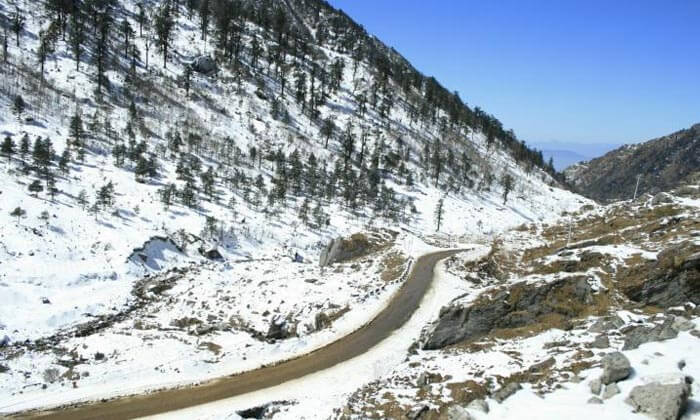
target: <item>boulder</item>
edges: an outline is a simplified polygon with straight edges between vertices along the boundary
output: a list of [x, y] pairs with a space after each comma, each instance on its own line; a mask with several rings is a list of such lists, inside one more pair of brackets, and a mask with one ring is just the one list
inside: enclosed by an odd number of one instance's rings
[[618, 394], [621, 392], [617, 384], [616, 383], [612, 383], [607, 385], [603, 391], [602, 398], [605, 400], [609, 399]]
[[623, 350], [637, 349], [642, 344], [650, 342], [661, 341], [677, 337], [678, 331], [673, 327], [674, 319], [672, 318], [668, 318], [661, 324], [655, 325], [654, 327], [644, 326], [634, 326], [622, 331], [625, 335], [625, 341], [623, 346]]
[[600, 334], [588, 345], [589, 347], [599, 349], [604, 349], [610, 347], [610, 344], [608, 336], [604, 334]]
[[626, 379], [630, 375], [632, 371], [630, 363], [627, 357], [620, 352], [614, 352], [603, 357], [602, 362], [603, 372], [600, 378], [601, 383], [606, 385]]
[[296, 325], [291, 323], [287, 320], [279, 316], [274, 318], [270, 324], [268, 331], [265, 337], [268, 339], [278, 340], [279, 339], [285, 339], [296, 335]]
[[599, 397], [593, 396], [595, 397], [591, 397], [587, 402], [589, 404], [603, 404], [603, 399], [602, 401]]
[[9, 336], [5, 335], [4, 335], [2, 339], [0, 339], [0, 348], [4, 347], [9, 346], [11, 340], [10, 340]]
[[657, 420], [677, 420], [682, 416], [685, 410], [690, 392], [690, 386], [686, 383], [668, 384], [664, 385], [657, 382], [647, 384], [634, 387], [625, 401], [627, 404], [631, 405], [636, 413], [643, 413]]
[[504, 289], [481, 296], [469, 306], [463, 306], [458, 303], [443, 307], [440, 312], [438, 319], [422, 336], [423, 350], [437, 349], [466, 340], [486, 335], [494, 329], [513, 328], [534, 324], [542, 317], [554, 314], [563, 319], [568, 319], [581, 315], [592, 301], [592, 290], [585, 277], [569, 277], [542, 284], [517, 283], [508, 289]]
[[624, 321], [617, 315], [612, 315], [600, 318], [589, 328], [588, 332], [598, 333], [602, 333], [618, 329], [624, 326]]
[[589, 385], [591, 392], [595, 395], [599, 395], [601, 391], [602, 387], [602, 384], [600, 378], [592, 380], [589, 384]]
[[522, 389], [521, 384], [516, 382], [511, 382], [502, 387], [497, 391], [492, 394], [492, 398], [501, 403], [514, 394], [518, 391]]
[[315, 330], [318, 331], [327, 327], [331, 325], [331, 320], [328, 315], [324, 312], [320, 312], [316, 314], [315, 319]]
[[659, 192], [661, 193], [656, 194], [651, 201], [651, 204], [654, 205], [668, 204], [673, 203], [673, 198], [670, 194], [663, 192]]
[[458, 405], [452, 405], [447, 409], [446, 416], [446, 420], [473, 420], [473, 418], [466, 409]]
[[198, 73], [205, 74], [209, 74], [213, 73], [217, 71], [217, 66], [213, 58], [206, 56], [198, 56], [191, 62], [190, 66], [192, 70]]
[[484, 413], [489, 413], [490, 409], [489, 405], [488, 404], [485, 400], [481, 399], [476, 399], [472, 401], [467, 405], [467, 409], [473, 410], [476, 411], [480, 411]]

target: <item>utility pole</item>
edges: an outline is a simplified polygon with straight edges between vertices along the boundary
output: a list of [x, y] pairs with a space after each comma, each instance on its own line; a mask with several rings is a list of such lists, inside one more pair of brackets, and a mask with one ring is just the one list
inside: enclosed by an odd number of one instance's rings
[[640, 181], [642, 175], [640, 173], [637, 178], [636, 186], [635, 189], [634, 194], [633, 201], [636, 200], [638, 189], [638, 188]]

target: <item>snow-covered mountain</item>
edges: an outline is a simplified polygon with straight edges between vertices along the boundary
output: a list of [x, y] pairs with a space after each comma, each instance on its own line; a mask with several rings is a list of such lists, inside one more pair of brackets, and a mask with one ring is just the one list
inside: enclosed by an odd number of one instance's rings
[[[590, 202], [558, 186], [538, 151], [530, 150], [492, 116], [466, 104], [327, 3], [316, 0], [282, 1], [58, 1], [0, 0], [3, 47], [0, 69], [0, 129], [2, 137], [0, 191], [0, 338], [5, 341], [1, 369], [10, 369], [0, 383], [4, 412], [103, 394], [114, 394], [200, 380], [269, 363], [320, 346], [368, 321], [397, 289], [411, 259], [437, 241], [483, 241], [511, 227], [554, 217]], [[330, 275], [315, 263], [330, 239], [358, 233], [381, 241], [379, 255]], [[294, 325], [274, 347], [262, 339], [284, 321]], [[61, 386], [64, 380], [75, 384], [71, 393]], [[202, 339], [214, 330], [218, 337]]]

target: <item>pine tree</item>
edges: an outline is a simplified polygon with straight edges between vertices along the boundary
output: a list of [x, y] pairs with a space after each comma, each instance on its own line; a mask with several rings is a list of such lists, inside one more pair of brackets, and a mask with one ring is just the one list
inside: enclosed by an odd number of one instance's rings
[[439, 231], [441, 226], [444, 214], [444, 202], [443, 198], [440, 198], [437, 203], [434, 214], [434, 217], [436, 225], [436, 231]]
[[28, 187], [29, 192], [33, 194], [36, 198], [37, 197], [39, 193], [43, 191], [43, 187], [40, 181], [38, 180], [34, 180]]
[[26, 108], [26, 104], [21, 95], [16, 95], [13, 102], [13, 111], [16, 115], [18, 119], [19, 120], [20, 120], [22, 115], [24, 112]]
[[26, 18], [20, 12], [18, 8], [12, 15], [10, 19], [10, 26], [11, 30], [15, 33], [16, 39], [16, 45], [19, 49], [20, 43], [20, 36], [25, 27]]
[[164, 206], [166, 211], [172, 203], [173, 198], [177, 191], [175, 184], [170, 183], [158, 190], [158, 194], [161, 202]]
[[193, 181], [191, 180], [187, 180], [180, 193], [180, 197], [182, 204], [188, 207], [193, 208], [197, 207], [197, 191]]
[[10, 136], [6, 136], [3, 142], [1, 147], [0, 145], [0, 152], [7, 157], [9, 163], [11, 160], [12, 156], [15, 152], [15, 145], [13, 140]]
[[321, 129], [321, 133], [325, 138], [325, 147], [327, 150], [329, 139], [333, 136], [335, 129], [335, 125], [331, 117], [330, 116], [325, 119], [324, 118], [323, 124]]
[[47, 194], [49, 195], [52, 203], [55, 199], [56, 194], [57, 196], [58, 190], [56, 186], [56, 181], [54, 176], [51, 172], [47, 176], [46, 180], [47, 190]]
[[70, 136], [72, 145], [76, 150], [78, 155], [78, 159], [84, 163], [85, 157], [84, 132], [82, 119], [79, 113], [76, 110], [76, 112], [71, 119], [69, 126], [69, 136]]
[[163, 67], [167, 69], [167, 60], [168, 52], [174, 34], [173, 30], [175, 26], [175, 22], [174, 20], [170, 2], [165, 2], [156, 13], [154, 21], [155, 31], [156, 31], [157, 43], [161, 50], [163, 55]]
[[509, 193], [513, 190], [514, 186], [514, 180], [512, 176], [508, 173], [507, 173], [503, 176], [502, 180], [503, 192], [503, 202], [504, 206], [506, 204]]
[[310, 203], [308, 198], [305, 198], [301, 205], [299, 209], [299, 214], [298, 214], [300, 221], [301, 221], [306, 225], [310, 224], [309, 223], [309, 211]]
[[22, 137], [20, 143], [20, 156], [23, 161], [29, 152], [30, 144], [29, 136], [26, 132]]
[[82, 46], [85, 41], [85, 30], [81, 12], [78, 9], [71, 13], [71, 22], [69, 36], [69, 42], [76, 64], [76, 71], [79, 70], [80, 62], [82, 54]]
[[26, 215], [26, 210], [25, 210], [18, 206], [10, 213], [10, 215], [17, 218], [17, 225], [19, 225], [20, 219]]
[[87, 197], [87, 193], [84, 189], [79, 192], [77, 199], [77, 202], [81, 207], [84, 210], [88, 202]]
[[213, 197], [215, 192], [214, 189], [215, 177], [213, 172], [213, 168], [210, 166], [201, 176], [202, 187], [204, 194], [208, 197], [210, 201]]

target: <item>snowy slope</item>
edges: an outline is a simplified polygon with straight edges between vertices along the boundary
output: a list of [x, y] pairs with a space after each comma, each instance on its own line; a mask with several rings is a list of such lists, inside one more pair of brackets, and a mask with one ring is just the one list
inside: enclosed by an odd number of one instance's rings
[[[180, 81], [187, 61], [215, 51], [212, 38], [200, 40], [197, 20], [181, 10], [167, 68], [163, 68], [158, 50], [151, 44], [146, 58], [148, 31], [131, 39], [142, 54], [136, 66], [137, 80], [127, 77], [128, 60], [116, 53], [107, 73], [111, 89], [100, 97], [95, 94], [96, 65], [88, 53], [77, 70], [66, 40], [59, 37], [54, 53], [48, 55], [42, 82], [36, 58], [41, 32], [49, 27], [51, 16], [31, 2], [2, 0], [0, 6], [4, 16], [11, 16], [17, 6], [26, 17], [19, 48], [10, 37], [8, 63], [0, 67], [0, 133], [19, 145], [22, 137], [51, 139], [57, 157], [49, 164], [56, 176], [56, 196], [27, 191], [33, 180], [45, 181], [24, 167], [32, 164], [31, 154], [0, 159], [0, 340], [5, 334], [14, 345], [2, 361], [13, 373], [2, 377], [3, 395], [17, 395], [23, 385], [46, 383], [45, 371], [53, 367], [63, 376], [68, 370], [57, 362], [66, 354], [88, 359], [98, 351], [108, 356], [100, 373], [80, 379], [68, 375], [49, 386], [49, 393], [61, 392], [61, 383], [71, 379], [104, 393], [114, 386], [150, 387], [214, 377], [220, 370], [201, 365], [211, 352], [189, 337], [186, 328], [173, 335], [189, 342], [178, 348], [171, 339], [151, 338], [146, 331], [125, 340], [118, 330], [134, 326], [131, 318], [106, 333], [63, 342], [56, 353], [32, 344], [36, 340], [66, 333], [80, 323], [121, 313], [134, 302], [133, 288], [147, 275], [157, 276], [177, 268], [203, 267], [171, 292], [180, 305], [156, 324], [167, 327], [173, 319], [191, 315], [185, 296], [194, 287], [199, 300], [221, 305], [219, 289], [227, 287], [242, 301], [256, 302], [249, 313], [243, 305], [230, 310], [257, 330], [265, 331], [272, 319], [259, 314], [276, 309], [295, 315], [304, 326], [316, 315], [308, 307], [327, 308], [332, 295], [336, 306], [349, 308], [331, 333], [304, 332], [310, 336], [270, 347], [258, 342], [260, 359], [231, 358], [222, 362], [228, 373], [308, 350], [363, 324], [386, 302], [398, 285], [394, 284], [365, 300], [365, 293], [382, 285], [379, 279], [355, 272], [322, 274], [315, 265], [320, 251], [331, 238], [383, 227], [406, 232], [402, 238], [427, 236], [435, 231], [434, 209], [441, 197], [445, 202], [441, 233], [479, 241], [520, 223], [545, 220], [589, 202], [558, 187], [549, 175], [537, 168], [526, 169], [501, 147], [487, 145], [486, 134], [458, 129], [451, 146], [471, 151], [474, 188], [465, 187], [446, 175], [438, 189], [419, 161], [424, 144], [443, 138], [439, 126], [413, 123], [401, 98], [384, 119], [373, 108], [360, 118], [353, 91], [368, 87], [376, 71], [362, 61], [355, 74], [346, 68], [340, 88], [320, 109], [321, 116], [333, 118], [339, 134], [351, 123], [359, 137], [361, 124], [371, 133], [366, 153], [384, 146], [384, 152], [410, 150], [406, 171], [414, 174], [414, 186], [389, 169], [382, 183], [394, 191], [402, 208], [396, 218], [368, 206], [351, 210], [340, 197], [311, 199], [310, 210], [320, 208], [319, 223], [304, 224], [298, 216], [305, 197], [288, 195], [284, 203], [268, 204], [264, 194], [273, 189], [274, 161], [250, 158], [249, 149], [255, 145], [259, 154], [298, 152], [305, 163], [312, 152], [328, 176], [342, 152], [340, 135], [333, 136], [326, 150], [318, 125], [293, 98], [291, 89], [279, 100], [289, 114], [288, 121], [272, 118], [269, 100], [262, 99], [256, 77], [242, 76], [223, 64], [215, 77], [194, 74], [188, 95]], [[159, 190], [171, 182], [181, 189], [185, 182], [176, 175], [178, 157], [169, 146], [176, 131], [185, 139], [199, 135], [204, 146], [181, 146], [215, 172], [216, 201], [201, 195], [198, 208], [186, 207], [176, 200], [167, 208], [159, 201]], [[138, 113], [137, 141], [143, 141], [159, 164], [158, 177], [136, 182], [133, 161], [118, 168], [111, 154], [115, 144], [126, 143], [132, 99]], [[68, 146], [73, 115], [81, 114], [87, 134], [86, 161], [70, 160], [68, 173], [58, 171], [58, 158]], [[143, 264], [133, 254], [153, 237], [171, 238], [182, 248], [192, 235], [205, 239], [180, 250], [172, 246], [150, 246]], [[150, 357], [167, 348], [173, 356], [162, 371], [142, 377], [141, 384], [123, 384], [132, 373], [157, 369]], [[111, 182], [116, 190], [113, 207], [92, 212], [100, 188]], [[136, 1], [120, 1], [116, 16], [138, 29]], [[306, 283], [295, 292], [281, 291], [280, 283], [324, 275], [326, 288]], [[246, 176], [250, 185], [260, 174], [263, 188], [233, 188], [229, 182], [237, 170]], [[253, 340], [245, 329], [234, 327], [225, 344], [244, 347]], [[256, 75], [265, 82], [264, 97], [279, 91], [279, 85], [266, 70]], [[196, 249], [218, 248], [226, 262], [208, 262]], [[515, 186], [504, 205], [501, 175], [508, 173], [515, 179]], [[243, 43], [250, 46], [253, 34], [266, 42], [264, 30], [249, 22]], [[113, 364], [125, 361], [108, 355], [133, 352], [125, 370], [112, 373]], [[352, 61], [348, 53], [319, 45], [324, 56]], [[39, 385], [36, 394], [23, 400], [23, 408], [44, 403]], [[27, 104], [22, 116], [16, 116], [12, 105], [19, 94]], [[209, 236], [205, 231], [207, 216], [216, 221], [218, 234]], [[287, 261], [297, 252], [308, 262], [302, 268]], [[194, 351], [191, 364], [181, 365], [182, 352]], [[285, 304], [265, 300], [275, 293], [284, 294]], [[18, 219], [10, 214], [17, 206], [27, 212]], [[120, 36], [115, 29], [112, 41], [119, 52]], [[255, 282], [230, 281], [248, 277]], [[88, 202], [79, 202], [83, 190]], [[262, 56], [261, 68], [269, 65]]]

